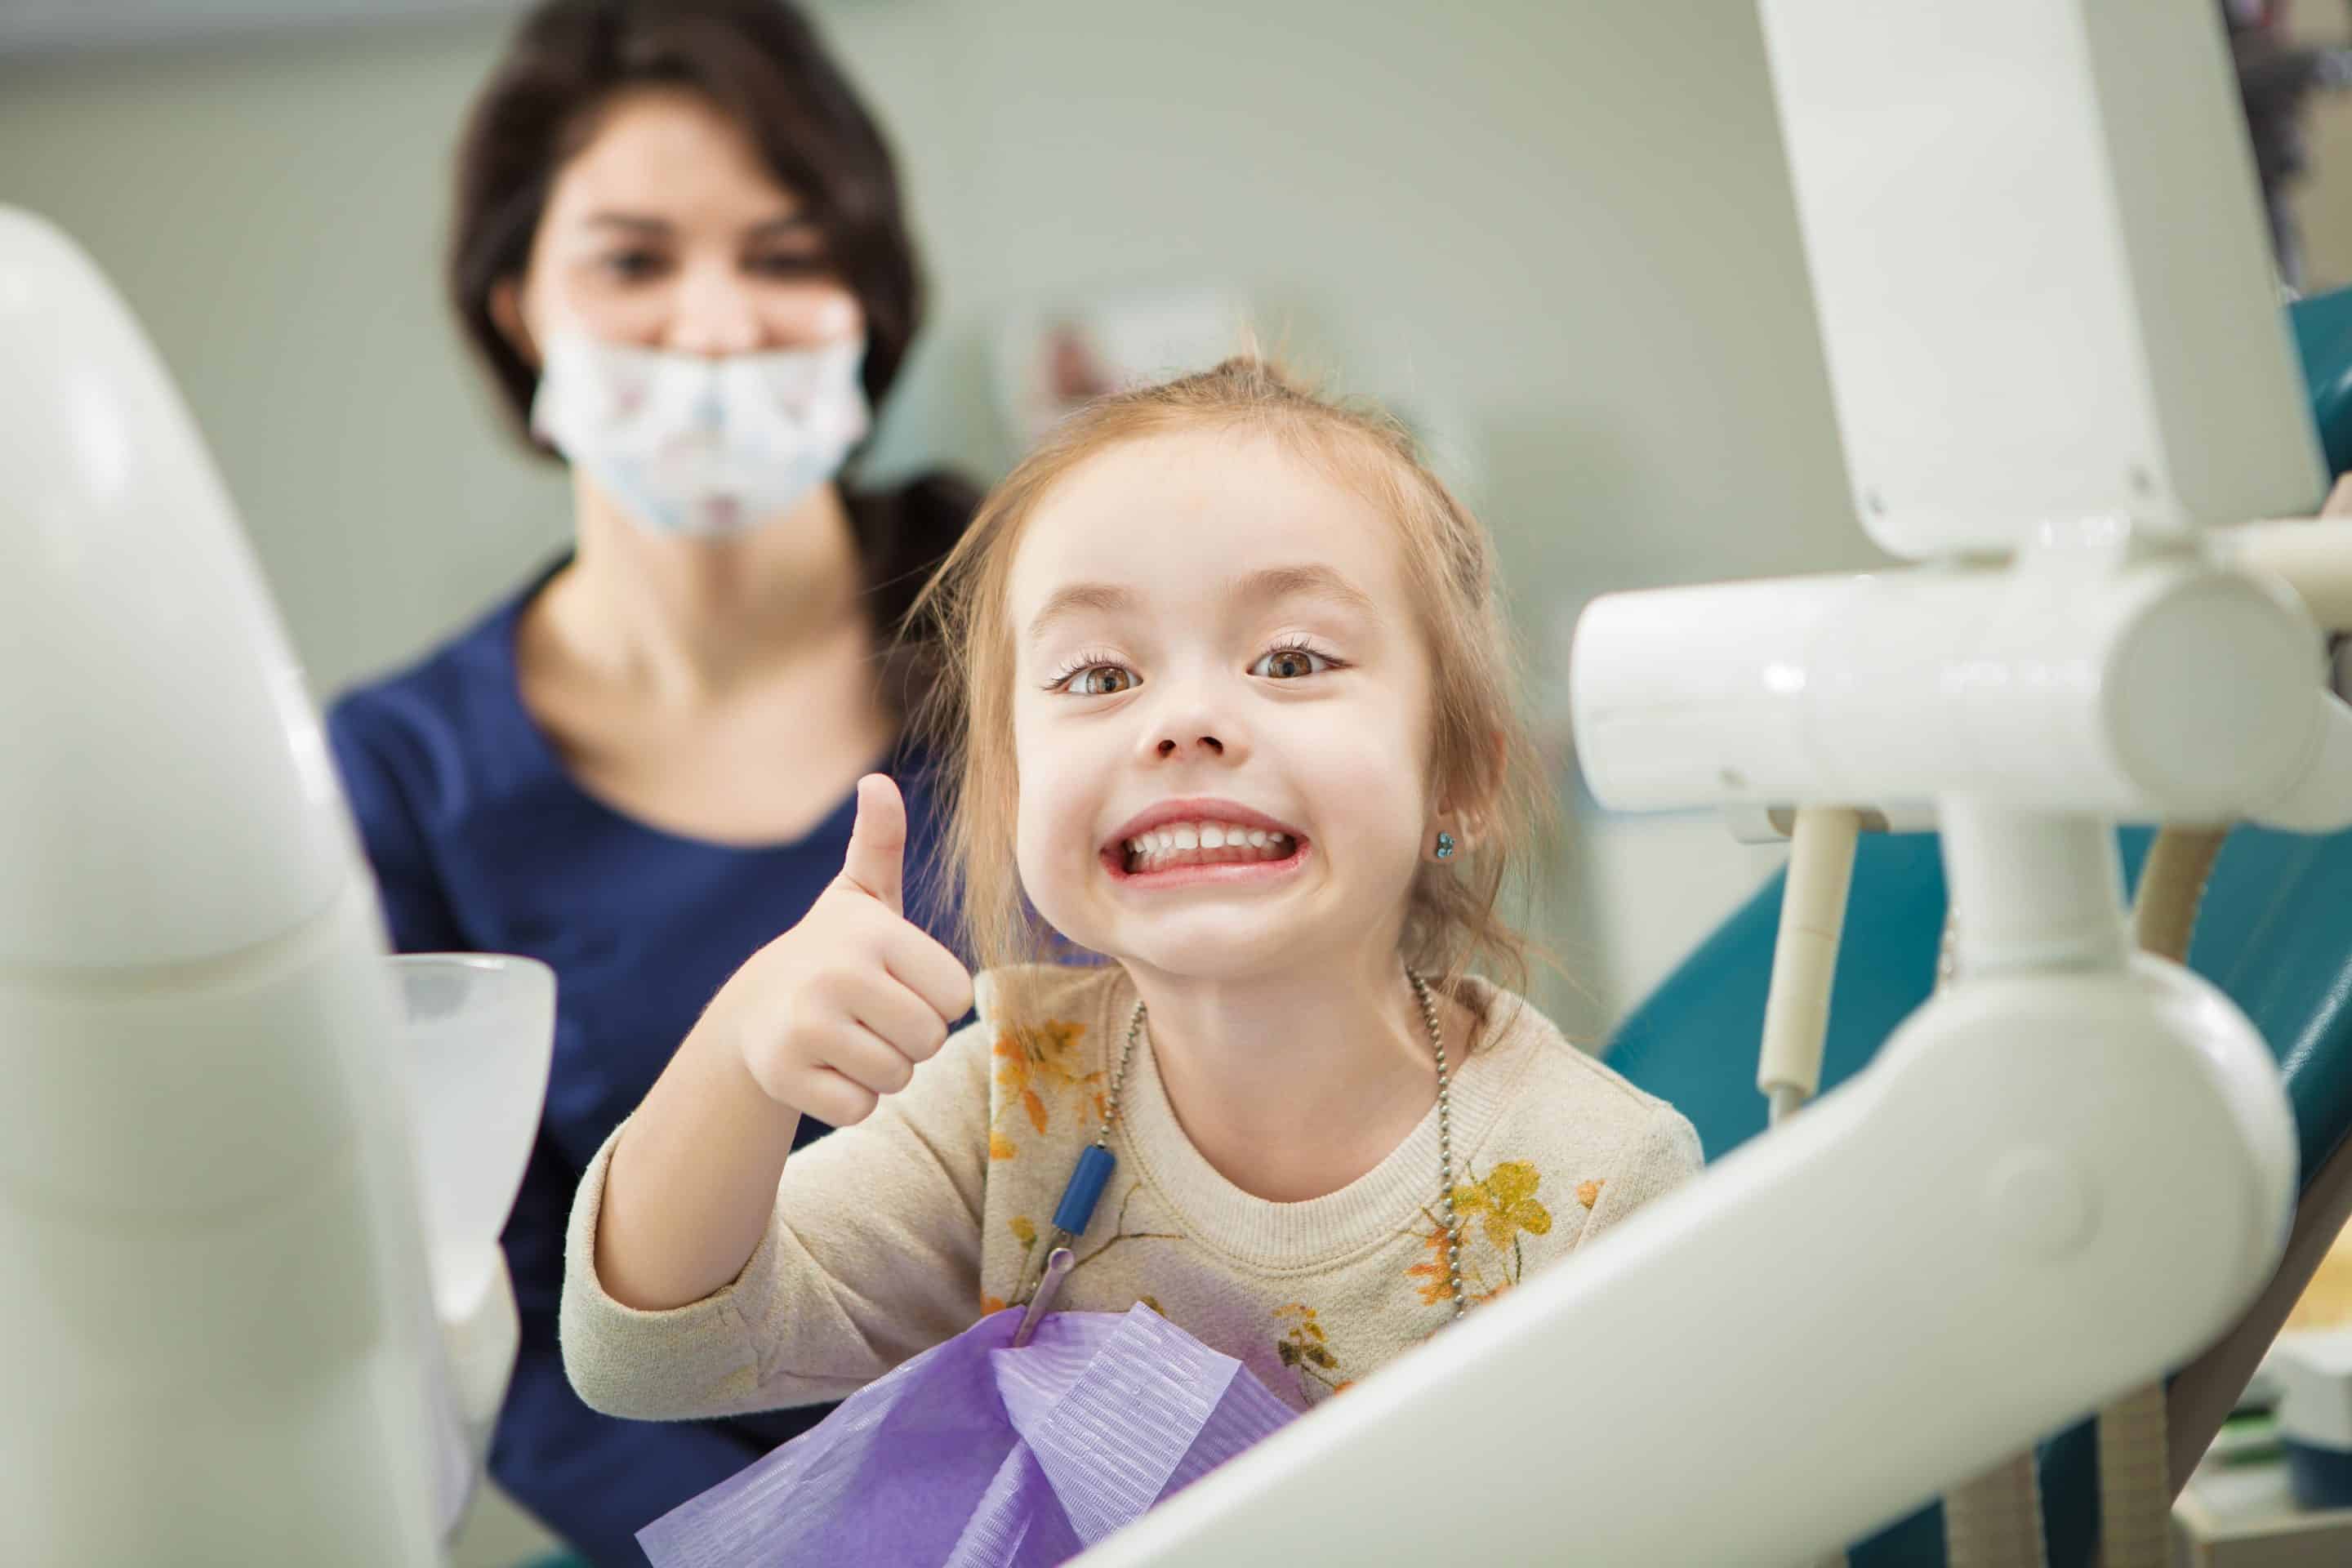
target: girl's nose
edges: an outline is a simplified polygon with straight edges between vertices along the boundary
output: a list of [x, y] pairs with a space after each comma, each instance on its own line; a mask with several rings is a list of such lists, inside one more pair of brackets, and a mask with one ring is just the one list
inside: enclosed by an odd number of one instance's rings
[[1230, 700], [1223, 700], [1213, 680], [1197, 686], [1188, 682], [1177, 689], [1162, 685], [1163, 700], [1141, 733], [1150, 757], [1159, 762], [1202, 761], [1233, 763], [1244, 760], [1249, 749], [1245, 728]]

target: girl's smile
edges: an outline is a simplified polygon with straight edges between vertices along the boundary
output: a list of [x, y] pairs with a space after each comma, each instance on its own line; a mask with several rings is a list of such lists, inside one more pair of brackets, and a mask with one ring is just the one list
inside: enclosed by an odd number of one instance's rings
[[1193, 797], [1163, 801], [1131, 818], [1102, 847], [1101, 860], [1114, 879], [1139, 889], [1162, 889], [1211, 884], [1226, 885], [1273, 881], [1299, 870], [1310, 849], [1305, 836], [1283, 820], [1223, 799]]

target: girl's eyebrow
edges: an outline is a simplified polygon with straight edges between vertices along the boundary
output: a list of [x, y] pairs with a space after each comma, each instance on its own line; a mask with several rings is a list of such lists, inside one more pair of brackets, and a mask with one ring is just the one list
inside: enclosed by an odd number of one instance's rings
[[[1250, 602], [1269, 603], [1301, 597], [1323, 599], [1377, 621], [1379, 617], [1373, 599], [1335, 570], [1320, 563], [1265, 568], [1241, 579], [1229, 590], [1234, 596]], [[1026, 635], [1032, 643], [1041, 640], [1056, 622], [1085, 613], [1117, 614], [1137, 610], [1140, 597], [1131, 589], [1109, 583], [1077, 583], [1055, 590], [1031, 623]]]
[[1379, 616], [1373, 599], [1335, 570], [1320, 563], [1265, 568], [1241, 580], [1234, 587], [1235, 595], [1249, 600], [1269, 602], [1296, 597], [1321, 598], [1375, 620]]
[[1032, 642], [1040, 640], [1055, 622], [1086, 612], [1114, 614], [1136, 608], [1139, 596], [1131, 590], [1115, 584], [1097, 583], [1078, 583], [1066, 585], [1054, 593], [1030, 624], [1027, 636]]

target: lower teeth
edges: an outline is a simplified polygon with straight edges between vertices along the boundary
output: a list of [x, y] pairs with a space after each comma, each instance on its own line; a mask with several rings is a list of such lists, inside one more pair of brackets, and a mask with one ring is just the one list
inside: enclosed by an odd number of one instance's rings
[[1261, 863], [1288, 858], [1295, 846], [1289, 842], [1279, 842], [1262, 847], [1227, 847], [1215, 850], [1176, 851], [1169, 854], [1145, 857], [1129, 852], [1125, 868], [1131, 873], [1174, 868], [1181, 866]]

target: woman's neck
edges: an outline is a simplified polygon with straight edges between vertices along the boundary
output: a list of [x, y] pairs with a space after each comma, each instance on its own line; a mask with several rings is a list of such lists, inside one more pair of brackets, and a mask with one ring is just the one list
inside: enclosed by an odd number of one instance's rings
[[866, 603], [863, 569], [845, 503], [836, 486], [822, 485], [790, 514], [741, 535], [718, 541], [656, 536], [636, 524], [583, 475], [576, 478], [577, 545], [573, 563], [549, 586], [544, 606], [572, 659], [592, 668], [595, 677], [662, 702], [714, 702], [786, 673], [846, 664], [863, 671], [873, 660], [875, 632]]
[[[1401, 962], [1391, 951], [1347, 960], [1292, 965], [1243, 980], [1198, 980], [1128, 965], [1149, 1010], [1148, 1042], [1171, 1108], [1188, 1138], [1213, 1168], [1240, 1189], [1269, 1201], [1297, 1202], [1335, 1192], [1370, 1171], [1412, 1131], [1435, 1102], [1435, 1067], [1426, 1026]], [[1439, 998], [1450, 1063], [1460, 1065], [1468, 1023], [1454, 1003]]]

